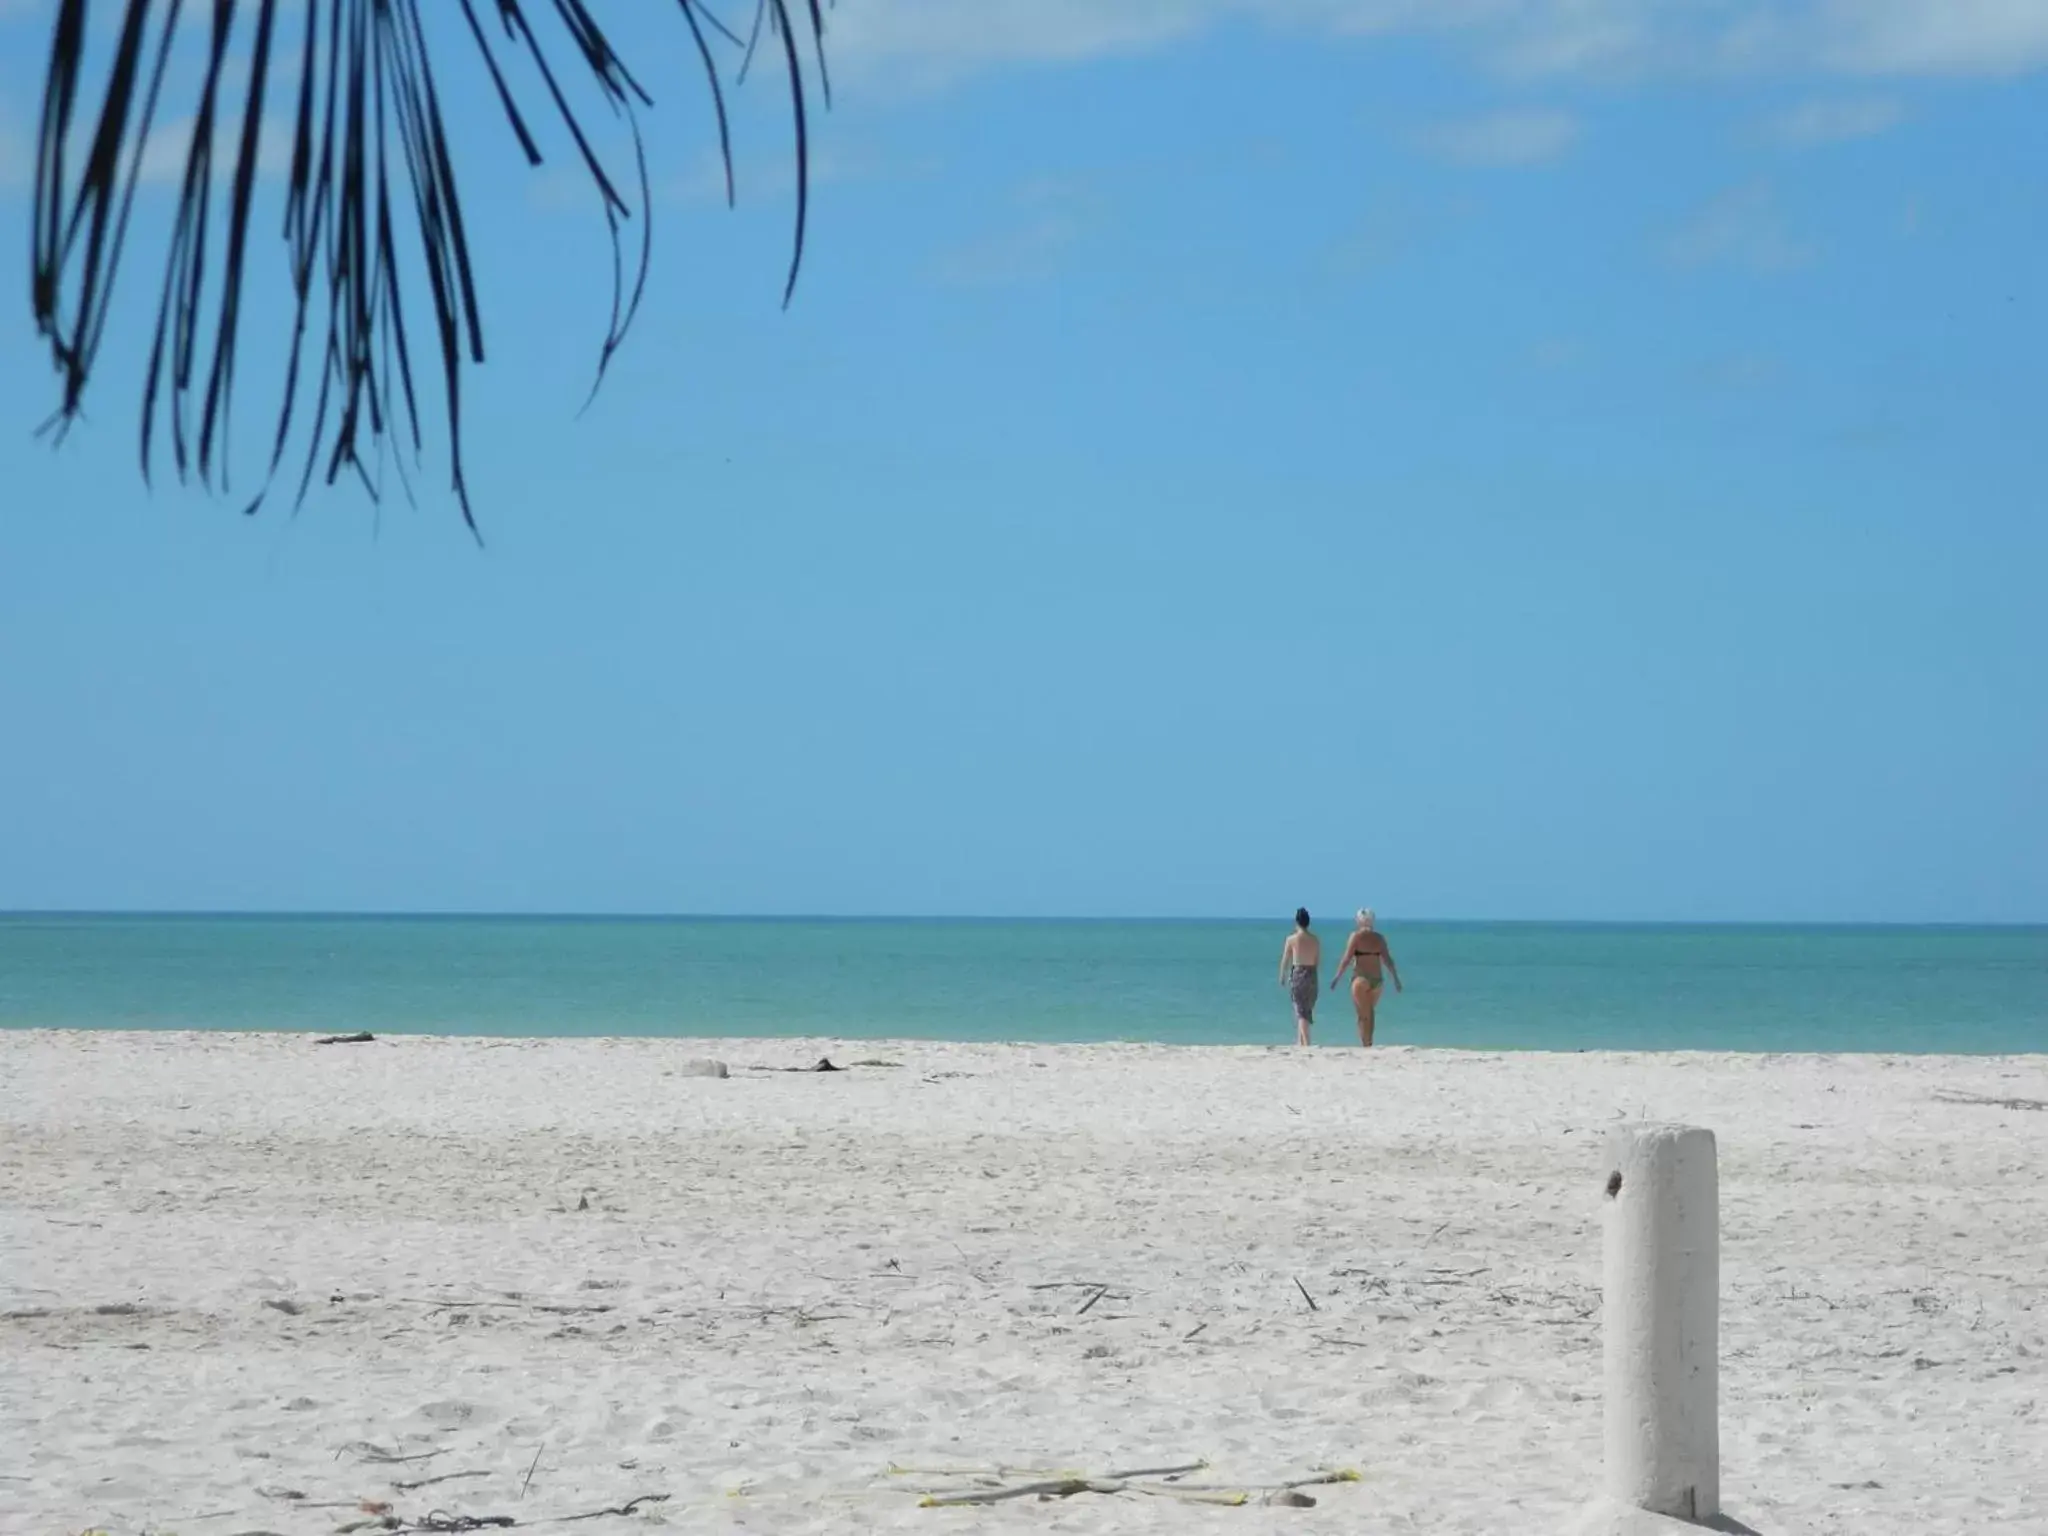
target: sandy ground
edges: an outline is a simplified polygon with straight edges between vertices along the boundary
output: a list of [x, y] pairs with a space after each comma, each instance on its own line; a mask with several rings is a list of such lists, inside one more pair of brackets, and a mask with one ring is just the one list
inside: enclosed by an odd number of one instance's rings
[[[390, 1040], [320, 1048], [305, 1037], [5, 1033], [0, 1050], [0, 1532], [333, 1533], [386, 1502], [394, 1520], [493, 1515], [572, 1536], [668, 1528], [729, 1530], [1546, 1532], [1563, 1526], [1599, 1481], [1601, 1134], [1617, 1117], [1685, 1119], [1718, 1132], [1722, 1171], [1724, 1504], [1762, 1533], [2048, 1531], [2048, 1113], [1966, 1098], [2048, 1100], [2048, 1059], [1560, 1055], [782, 1042]], [[1350, 1467], [1361, 1480], [1311, 1489], [1316, 1508], [1210, 1507], [1127, 1493], [969, 1509], [920, 1508], [919, 1490], [965, 1483], [897, 1468], [1130, 1468], [1203, 1460], [1199, 1481], [1259, 1486]], [[679, 1074], [704, 1054], [732, 1064], [725, 1081]], [[781, 1072], [829, 1052], [844, 1074]], [[632, 1514], [560, 1521], [650, 1495]]]

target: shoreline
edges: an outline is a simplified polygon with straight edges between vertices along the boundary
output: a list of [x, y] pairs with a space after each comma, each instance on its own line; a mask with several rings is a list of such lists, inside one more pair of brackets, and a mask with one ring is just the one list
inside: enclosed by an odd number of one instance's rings
[[[2048, 1480], [2048, 1115], [1996, 1101], [2048, 1101], [2043, 1058], [1322, 1048], [840, 1040], [413, 1036], [317, 1048], [303, 1032], [12, 1031], [0, 1050], [0, 1494], [31, 1530], [331, 1531], [360, 1500], [536, 1524], [658, 1493], [670, 1524], [753, 1531], [920, 1530], [961, 1518], [924, 1509], [888, 1467], [984, 1463], [1092, 1469], [1208, 1459], [1218, 1481], [1257, 1486], [1352, 1467], [1364, 1480], [1313, 1488], [1320, 1510], [1272, 1515], [1127, 1496], [996, 1506], [974, 1513], [975, 1530], [1258, 1531], [1279, 1520], [1470, 1533], [1561, 1528], [1599, 1484], [1602, 1128], [1616, 1118], [1681, 1118], [1717, 1132], [1722, 1186], [1722, 1479], [1726, 1509], [1765, 1534], [1836, 1527], [1942, 1536], [2019, 1521]], [[646, 1528], [646, 1507], [571, 1527], [599, 1536]], [[725, 1059], [725, 1081], [682, 1076], [694, 1057]], [[852, 1071], [803, 1072], [821, 1054]]]
[[[657, 1034], [496, 1034], [363, 1026], [377, 1045], [431, 1041], [504, 1047], [514, 1045], [632, 1045], [741, 1051], [770, 1047], [817, 1047], [825, 1054], [885, 1049], [1116, 1050], [1304, 1055], [1456, 1055], [1506, 1059], [1559, 1058], [1767, 1061], [1880, 1061], [2048, 1068], [2048, 1048], [2038, 1052], [1926, 1050], [1779, 1050], [1644, 1046], [1640, 1048], [1472, 1045], [1456, 1043], [1378, 1042], [1368, 1049], [1346, 1040], [1318, 1040], [1304, 1053], [1288, 1039], [1259, 1042], [1176, 1041], [1135, 1038], [1088, 1040], [1056, 1039], [965, 1039], [947, 1036], [790, 1034], [725, 1035]], [[325, 1028], [195, 1027], [114, 1024], [106, 1025], [0, 1025], [0, 1039], [124, 1038], [181, 1040], [190, 1043], [213, 1040], [313, 1041], [335, 1032]]]

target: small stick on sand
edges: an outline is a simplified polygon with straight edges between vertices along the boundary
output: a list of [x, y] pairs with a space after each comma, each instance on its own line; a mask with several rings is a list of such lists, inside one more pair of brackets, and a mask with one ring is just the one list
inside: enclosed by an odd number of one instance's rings
[[523, 1500], [541, 1455], [544, 1448], [544, 1441], [537, 1446], [533, 1458], [522, 1482], [519, 1497]]
[[397, 1491], [409, 1492], [448, 1481], [490, 1476], [489, 1470], [480, 1469], [463, 1471], [411, 1481], [394, 1481], [390, 1486]]
[[[1341, 1483], [1363, 1482], [1363, 1475], [1355, 1469], [1346, 1468], [1317, 1474], [1303, 1478], [1290, 1480], [1274, 1486], [1274, 1491], [1288, 1491], [1302, 1488]], [[1180, 1486], [1190, 1491], [1220, 1491], [1233, 1486], [1221, 1484], [1184, 1484]]]
[[546, 1519], [531, 1523], [569, 1523], [609, 1516], [629, 1516], [636, 1513], [638, 1505], [667, 1502], [671, 1495], [662, 1492], [634, 1497], [621, 1506], [611, 1507]]
[[1114, 1471], [1108, 1474], [1108, 1480], [1125, 1481], [1143, 1478], [1161, 1478], [1178, 1476], [1193, 1472], [1206, 1470], [1209, 1464], [1205, 1461], [1168, 1466]]
[[990, 1504], [1033, 1496], [1066, 1497], [1085, 1491], [1120, 1492], [1124, 1485], [1085, 1478], [1063, 1478], [1055, 1480], [1041, 1481], [988, 1490], [945, 1494], [927, 1494], [920, 1502], [923, 1507], [941, 1507]]
[[354, 1451], [361, 1460], [385, 1464], [398, 1464], [423, 1461], [445, 1453], [438, 1449], [407, 1455], [400, 1455], [369, 1442], [353, 1442], [340, 1447], [335, 1454], [337, 1461], [344, 1452]]
[[1077, 1478], [1084, 1475], [1077, 1470], [1064, 1468], [1013, 1467], [1001, 1465], [989, 1467], [927, 1467], [907, 1466], [891, 1463], [885, 1468], [887, 1476], [914, 1476], [982, 1479], [1014, 1477], [1045, 1478]]
[[534, 1310], [541, 1313], [566, 1315], [599, 1314], [616, 1310], [616, 1304], [576, 1304], [531, 1302], [522, 1300], [399, 1298], [400, 1303], [427, 1307], [431, 1311], [482, 1308]]
[[1107, 1293], [1107, 1286], [1102, 1286], [1095, 1290], [1076, 1312], [1077, 1316], [1084, 1315], [1096, 1305]]
[[1312, 1312], [1319, 1311], [1318, 1305], [1298, 1277], [1294, 1277], [1294, 1282]]

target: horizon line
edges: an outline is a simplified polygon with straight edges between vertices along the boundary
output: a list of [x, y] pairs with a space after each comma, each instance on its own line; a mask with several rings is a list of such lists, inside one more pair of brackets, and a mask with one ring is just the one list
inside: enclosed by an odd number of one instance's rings
[[[1288, 924], [1290, 914], [947, 914], [919, 913], [733, 912], [468, 909], [182, 908], [0, 907], [0, 920], [50, 918], [217, 920], [601, 922], [948, 923], [975, 924], [1018, 923], [1230, 923]], [[1420, 915], [1394, 918], [1394, 922], [1427, 925], [1678, 928], [1937, 928], [2024, 929], [2048, 928], [2045, 919], [1713, 918], [1523, 917]]]

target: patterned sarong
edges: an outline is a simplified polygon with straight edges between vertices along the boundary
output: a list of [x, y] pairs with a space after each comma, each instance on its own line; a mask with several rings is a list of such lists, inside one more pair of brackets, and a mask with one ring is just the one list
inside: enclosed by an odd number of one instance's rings
[[1298, 1016], [1312, 1021], [1318, 994], [1318, 968], [1313, 965], [1297, 965], [1290, 966], [1288, 981], [1288, 990]]

